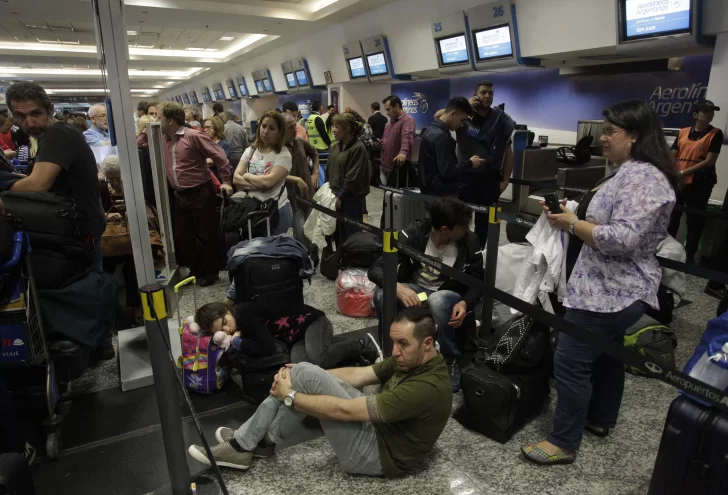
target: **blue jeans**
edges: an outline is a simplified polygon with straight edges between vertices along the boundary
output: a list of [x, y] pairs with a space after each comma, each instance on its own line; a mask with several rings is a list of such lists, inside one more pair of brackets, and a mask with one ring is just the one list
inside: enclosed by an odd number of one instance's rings
[[[405, 284], [417, 293], [425, 292], [428, 296], [427, 301], [422, 305], [429, 308], [437, 328], [437, 341], [440, 346], [440, 352], [444, 357], [459, 359], [461, 355], [457, 345], [457, 332], [464, 328], [454, 328], [449, 326], [454, 305], [463, 300], [457, 292], [445, 290], [431, 291], [413, 283]], [[382, 288], [377, 288], [375, 293], [374, 300], [375, 309], [379, 320], [379, 340], [383, 342], [382, 314], [383, 300], [383, 292]], [[397, 299], [397, 311], [404, 309], [404, 305]]]
[[[575, 451], [579, 448], [585, 424], [587, 420], [596, 425], [611, 428], [615, 427], [623, 394], [625, 373], [624, 366], [621, 362], [601, 353], [587, 344], [568, 335], [560, 333], [554, 360], [554, 370], [558, 399], [551, 433], [548, 438], [549, 442], [563, 449]], [[625, 309], [615, 313], [599, 313], [581, 310], [567, 309], [564, 319], [581, 327], [585, 330], [607, 337], [622, 345], [626, 330], [640, 319], [646, 309], [644, 303], [637, 301]]]

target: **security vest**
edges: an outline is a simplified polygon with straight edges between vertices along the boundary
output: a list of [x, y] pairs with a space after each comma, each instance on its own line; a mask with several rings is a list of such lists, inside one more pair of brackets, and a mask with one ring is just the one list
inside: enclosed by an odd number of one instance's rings
[[315, 148], [319, 151], [328, 151], [328, 146], [322, 138], [317, 128], [316, 123], [316, 119], [320, 118], [320, 114], [313, 112], [308, 118], [306, 122], [306, 129], [308, 136], [309, 143]]
[[[693, 127], [680, 129], [677, 140], [678, 142], [678, 155], [676, 161], [679, 170], [681, 171], [692, 167], [706, 159], [711, 142], [719, 129], [714, 128], [707, 132], [704, 136], [697, 140], [691, 140], [690, 136], [693, 131]], [[715, 175], [715, 170], [714, 166], [697, 171], [701, 175]], [[691, 174], [683, 176], [683, 183], [688, 184], [692, 184], [695, 174]]]

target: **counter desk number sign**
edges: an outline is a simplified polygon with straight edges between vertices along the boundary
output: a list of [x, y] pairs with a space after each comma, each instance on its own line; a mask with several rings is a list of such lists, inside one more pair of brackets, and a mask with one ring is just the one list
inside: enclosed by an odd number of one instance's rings
[[333, 82], [331, 71], [325, 71], [324, 76], [325, 74], [325, 78], [326, 84], [332, 84]]

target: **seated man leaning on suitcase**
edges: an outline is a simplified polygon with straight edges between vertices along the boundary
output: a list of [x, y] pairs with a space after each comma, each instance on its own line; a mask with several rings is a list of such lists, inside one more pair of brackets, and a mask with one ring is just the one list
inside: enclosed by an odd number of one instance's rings
[[[249, 468], [254, 457], [262, 458], [273, 456], [276, 447], [289, 446], [324, 435], [334, 450], [342, 469], [351, 474], [398, 476], [419, 465], [432, 448], [442, 432], [451, 414], [452, 396], [447, 368], [435, 345], [435, 325], [429, 314], [421, 308], [408, 308], [397, 315], [391, 326], [392, 356], [372, 366], [334, 369], [327, 371], [309, 363], [287, 365], [276, 375], [270, 395], [238, 430], [222, 427], [215, 432], [219, 445], [211, 449], [217, 465], [245, 470]], [[203, 446], [192, 445], [188, 451], [198, 461], [209, 464]], [[383, 383], [382, 393], [366, 396], [357, 388]]]
[[[461, 355], [458, 345], [458, 341], [465, 342], [464, 335], [457, 335], [465, 330], [463, 326], [467, 315], [471, 314], [481, 295], [474, 289], [451, 279], [438, 271], [411, 259], [400, 250], [398, 254], [397, 293], [397, 308], [420, 306], [429, 307], [438, 330], [437, 340], [450, 372], [453, 392], [458, 392], [461, 372], [459, 362]], [[465, 203], [453, 196], [437, 198], [430, 207], [430, 218], [415, 221], [399, 234], [399, 241], [414, 249], [443, 263], [478, 279], [483, 280], [482, 254], [477, 237], [468, 230], [473, 212]], [[384, 268], [384, 260], [381, 256], [368, 271], [368, 278], [378, 286], [374, 298], [374, 303], [381, 327]]]

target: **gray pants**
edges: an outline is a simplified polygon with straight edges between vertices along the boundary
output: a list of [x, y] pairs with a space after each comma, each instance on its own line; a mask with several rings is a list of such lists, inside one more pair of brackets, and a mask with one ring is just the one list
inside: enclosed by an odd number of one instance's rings
[[[383, 471], [381, 465], [375, 429], [371, 422], [344, 422], [328, 420], [316, 421], [302, 413], [289, 408], [273, 396], [269, 396], [258, 408], [254, 415], [235, 432], [235, 440], [246, 450], [253, 451], [259, 442], [266, 436], [280, 447], [289, 447], [324, 435], [332, 447], [343, 470], [351, 474], [382, 475]], [[306, 394], [335, 396], [345, 399], [352, 399], [363, 395], [360, 391], [343, 382], [318, 366], [307, 363], [300, 363], [291, 369], [292, 389]]]

